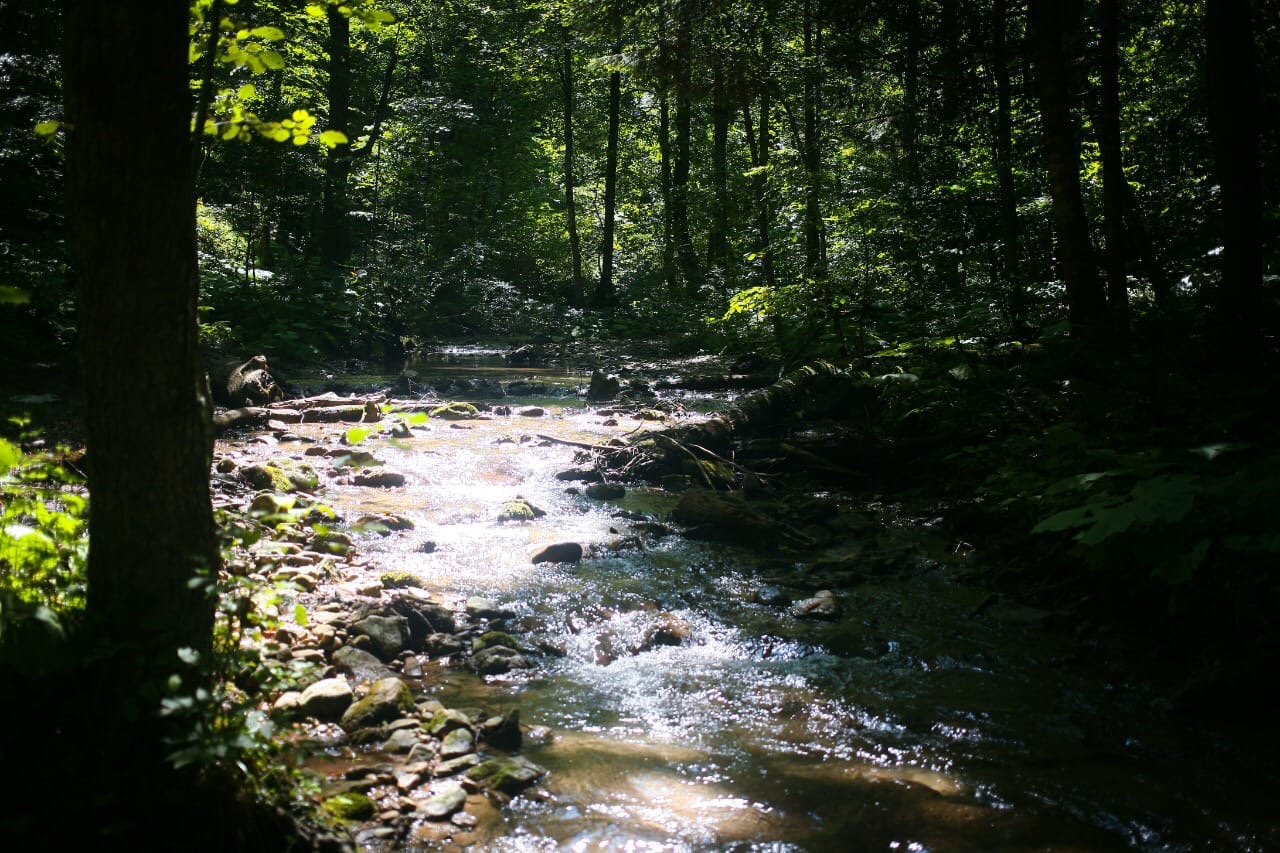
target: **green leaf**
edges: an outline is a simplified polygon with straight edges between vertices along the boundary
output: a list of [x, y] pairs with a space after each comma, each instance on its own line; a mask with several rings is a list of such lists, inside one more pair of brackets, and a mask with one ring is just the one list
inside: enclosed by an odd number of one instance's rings
[[256, 87], [250, 83], [246, 83], [240, 87], [237, 93], [237, 97], [242, 100], [252, 98], [256, 93]]
[[27, 304], [30, 300], [30, 293], [17, 287], [9, 285], [0, 285], [0, 305], [8, 304], [15, 305]]
[[188, 647], [184, 647], [179, 649], [177, 653], [180, 660], [189, 665], [194, 665], [198, 663], [199, 659], [199, 653], [194, 649]]
[[294, 613], [294, 619], [296, 624], [305, 627], [308, 623], [308, 618], [305, 606], [299, 603], [295, 606]]
[[327, 148], [331, 149], [339, 145], [348, 143], [348, 139], [346, 135], [339, 131], [330, 129], [323, 132], [319, 138], [321, 144]]
[[60, 128], [60, 122], [56, 120], [48, 120], [36, 124], [33, 131], [39, 136], [45, 138], [51, 137]]
[[267, 41], [279, 41], [284, 39], [284, 32], [280, 28], [272, 26], [261, 26], [253, 28], [250, 32], [250, 35], [261, 38]]
[[366, 427], [355, 427], [346, 431], [345, 439], [348, 445], [357, 445], [367, 438], [374, 431]]
[[3, 439], [0, 439], [0, 473], [8, 472], [7, 470], [18, 464], [21, 459], [22, 454], [18, 447]]
[[283, 57], [277, 52], [273, 50], [266, 50], [261, 53], [260, 58], [263, 65], [267, 68], [273, 70], [280, 70], [284, 68], [286, 63]]

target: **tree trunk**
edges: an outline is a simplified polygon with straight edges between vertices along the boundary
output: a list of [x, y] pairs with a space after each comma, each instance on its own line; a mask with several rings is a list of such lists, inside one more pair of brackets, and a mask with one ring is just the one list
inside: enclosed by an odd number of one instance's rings
[[689, 9], [683, 7], [678, 10], [677, 31], [677, 68], [675, 121], [676, 125], [676, 147], [674, 164], [672, 193], [673, 209], [672, 223], [674, 240], [687, 295], [695, 297], [701, 284], [697, 258], [690, 232], [688, 187], [690, 172], [691, 148], [692, 28]]
[[[601, 306], [611, 306], [615, 299], [613, 277], [615, 225], [617, 190], [618, 152], [621, 94], [621, 72], [616, 69], [610, 74], [609, 81], [608, 131], [605, 170], [604, 218], [601, 251], [601, 269], [596, 291], [596, 303]], [[615, 55], [621, 53], [621, 41], [614, 44]]]
[[1127, 330], [1129, 322], [1129, 309], [1126, 265], [1128, 250], [1124, 220], [1126, 178], [1123, 171], [1119, 91], [1119, 0], [1100, 0], [1098, 9], [1100, 96], [1098, 135], [1102, 165], [1106, 251], [1108, 310], [1113, 327], [1117, 331]]
[[[332, 147], [324, 161], [325, 178], [323, 202], [320, 254], [321, 263], [330, 268], [340, 267], [346, 264], [350, 253], [350, 240], [348, 224], [348, 183], [350, 171], [350, 143], [346, 142]], [[329, 30], [328, 46], [329, 62], [328, 100], [329, 104], [328, 126], [350, 138], [350, 22], [348, 17], [339, 12], [337, 6], [327, 6]]]
[[919, 103], [919, 95], [920, 13], [918, 0], [910, 0], [906, 7], [906, 41], [903, 72], [903, 111], [900, 123], [901, 146], [904, 160], [904, 170], [908, 184], [913, 186], [919, 181], [917, 138]]
[[712, 117], [713, 121], [712, 176], [714, 205], [707, 249], [708, 266], [725, 274], [729, 250], [727, 233], [728, 229], [727, 142], [731, 114], [725, 70], [723, 60], [717, 55], [713, 71], [713, 94]]
[[1007, 292], [1010, 318], [1015, 329], [1025, 325], [1027, 312], [1027, 293], [1020, 274], [1020, 229], [1017, 212], [1017, 198], [1013, 170], [1011, 85], [1009, 71], [1010, 53], [1006, 37], [1007, 0], [996, 0], [992, 18], [994, 63], [997, 97], [995, 132], [996, 149], [995, 155], [999, 194], [999, 211], [1004, 285]]
[[1088, 225], [1079, 180], [1080, 163], [1079, 148], [1071, 106], [1071, 88], [1064, 45], [1065, 35], [1077, 31], [1080, 21], [1079, 3], [1071, 2], [1066, 9], [1056, 0], [1030, 0], [1028, 18], [1030, 41], [1034, 60], [1037, 97], [1040, 106], [1043, 141], [1048, 173], [1060, 274], [1065, 282], [1073, 334], [1082, 335], [1092, 330], [1105, 311], [1105, 295], [1094, 266]]
[[804, 158], [806, 177], [806, 198], [804, 228], [806, 253], [805, 275], [813, 281], [822, 281], [826, 273], [824, 237], [821, 210], [821, 152], [819, 134], [819, 76], [817, 48], [821, 35], [814, 19], [812, 4], [814, 0], [804, 0], [803, 39], [805, 63], [803, 75], [804, 143]]
[[[68, 3], [66, 83], [71, 244], [77, 274], [80, 357], [93, 507], [90, 520], [89, 617], [103, 637], [176, 666], [175, 650], [180, 646], [209, 647], [212, 609], [205, 591], [187, 586], [196, 572], [216, 573], [218, 559], [208, 482], [212, 448], [211, 404], [199, 356], [196, 311], [198, 289], [190, 135], [191, 101], [188, 85], [186, 7], [139, 2], [102, 3], [80, 0]], [[146, 99], [147, 133], [137, 133], [135, 104]], [[119, 50], [121, 44], [148, 45], [147, 51]]]
[[570, 306], [576, 307], [582, 304], [585, 292], [580, 241], [578, 229], [575, 193], [574, 146], [574, 114], [575, 100], [572, 50], [569, 41], [569, 33], [566, 27], [563, 35], [564, 39], [560, 67], [563, 111], [564, 167], [566, 218], [572, 269], [568, 300]]
[[1258, 345], [1258, 317], [1262, 301], [1262, 212], [1258, 114], [1260, 110], [1260, 92], [1250, 3], [1243, 0], [1207, 0], [1205, 9], [1206, 63], [1210, 129], [1213, 141], [1223, 220], [1222, 278], [1215, 300], [1223, 349], [1252, 350]]

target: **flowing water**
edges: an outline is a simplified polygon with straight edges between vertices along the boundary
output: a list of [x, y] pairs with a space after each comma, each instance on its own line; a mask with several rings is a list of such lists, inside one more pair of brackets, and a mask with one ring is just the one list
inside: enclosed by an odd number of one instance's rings
[[[423, 374], [535, 380], [550, 386], [544, 397], [503, 402], [547, 407], [545, 418], [506, 416], [454, 425], [438, 421], [409, 441], [372, 443], [391, 467], [411, 474], [408, 486], [390, 491], [332, 485], [325, 498], [349, 518], [371, 511], [404, 513], [418, 524], [410, 533], [360, 538], [361, 549], [380, 568], [411, 570], [441, 597], [489, 596], [515, 611], [524, 640], [549, 650], [534, 671], [484, 679], [458, 669], [431, 669], [427, 688], [449, 706], [519, 707], [523, 723], [549, 727], [550, 735], [531, 739], [524, 753], [551, 770], [540, 796], [517, 797], [466, 839], [485, 850], [951, 850], [1264, 849], [1280, 841], [1275, 823], [1266, 821], [1275, 768], [1240, 752], [1237, 739], [1151, 706], [1153, 672], [1128, 672], [1108, 657], [1108, 640], [1072, 644], [1032, 620], [973, 618], [987, 591], [953, 581], [951, 563], [843, 591], [844, 618], [828, 624], [796, 620], [781, 606], [763, 603], [794, 569], [752, 549], [690, 542], [677, 535], [652, 536], [676, 498], [658, 489], [632, 486], [624, 498], [604, 504], [570, 492], [553, 474], [573, 466], [574, 448], [539, 440], [538, 434], [590, 444], [652, 425], [619, 414], [616, 425], [560, 390], [585, 383], [585, 373], [567, 368], [510, 369], [490, 352], [455, 351], [417, 368]], [[580, 565], [533, 565], [529, 554], [543, 544], [571, 540], [589, 547]], [[534, 523], [495, 522], [498, 506], [518, 495], [548, 512]], [[917, 552], [940, 553], [948, 548], [922, 523], [909, 526]], [[674, 624], [689, 634], [678, 646], [646, 643], [656, 627]], [[856, 556], [859, 544], [853, 539], [832, 547], [827, 557]]]

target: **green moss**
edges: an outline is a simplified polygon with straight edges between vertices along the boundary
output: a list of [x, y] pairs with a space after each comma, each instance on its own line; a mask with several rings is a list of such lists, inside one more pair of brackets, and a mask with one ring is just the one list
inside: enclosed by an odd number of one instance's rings
[[472, 642], [473, 652], [479, 652], [494, 646], [503, 646], [513, 649], [517, 649], [517, 642], [514, 637], [507, 633], [499, 631], [490, 631], [476, 638]]
[[401, 570], [386, 571], [379, 577], [384, 588], [390, 589], [397, 588], [407, 588], [411, 587], [420, 588], [424, 586], [422, 579], [412, 572]]
[[288, 459], [272, 463], [252, 465], [242, 469], [243, 476], [256, 489], [285, 493], [292, 493], [300, 490], [313, 491], [319, 486], [319, 477], [310, 466]]
[[341, 820], [361, 821], [371, 819], [377, 812], [377, 806], [367, 795], [357, 792], [348, 792], [331, 797], [324, 801], [323, 808]]
[[544, 511], [534, 506], [524, 499], [517, 499], [504, 503], [498, 517], [499, 522], [512, 521], [531, 521], [546, 514]]
[[454, 420], [470, 419], [477, 417], [478, 411], [475, 406], [469, 403], [451, 402], [430, 411], [430, 417]]

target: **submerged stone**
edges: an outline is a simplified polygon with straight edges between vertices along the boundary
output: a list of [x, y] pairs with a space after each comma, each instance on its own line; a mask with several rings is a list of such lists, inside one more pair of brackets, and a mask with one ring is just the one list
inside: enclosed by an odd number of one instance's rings
[[467, 777], [484, 786], [509, 794], [515, 794], [527, 787], [547, 773], [546, 769], [521, 756], [501, 756], [488, 759], [467, 772]]
[[430, 413], [430, 417], [452, 420], [475, 419], [479, 413], [476, 407], [469, 403], [451, 402], [433, 409]]
[[552, 562], [557, 563], [575, 563], [581, 561], [584, 552], [580, 544], [571, 542], [547, 545], [536, 552], [531, 559], [532, 563]]
[[834, 593], [830, 590], [821, 590], [810, 598], [796, 602], [791, 606], [790, 611], [795, 618], [828, 620], [837, 618], [842, 610]]

